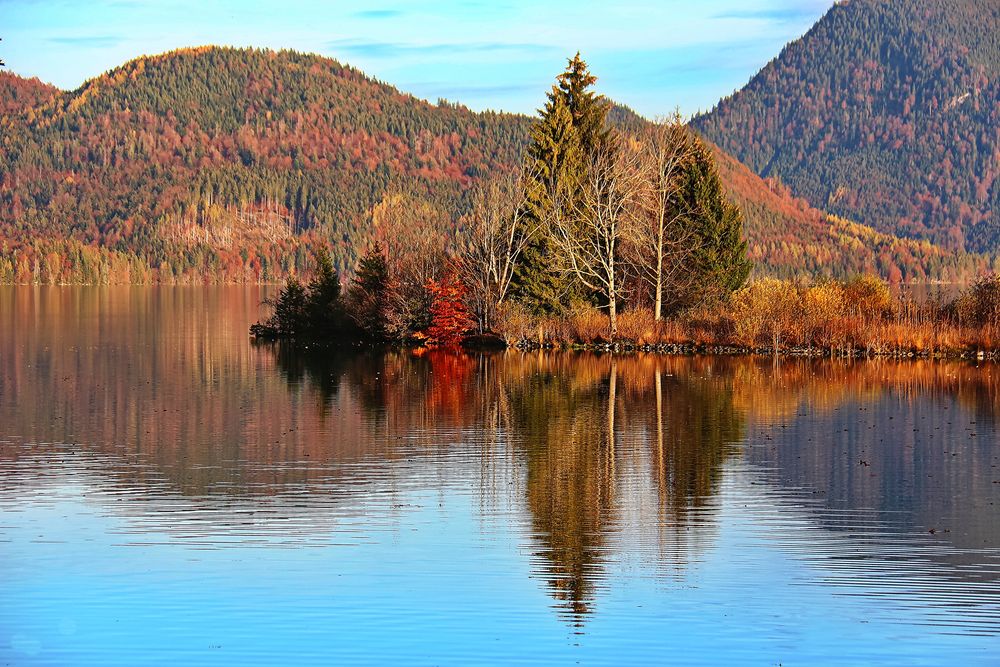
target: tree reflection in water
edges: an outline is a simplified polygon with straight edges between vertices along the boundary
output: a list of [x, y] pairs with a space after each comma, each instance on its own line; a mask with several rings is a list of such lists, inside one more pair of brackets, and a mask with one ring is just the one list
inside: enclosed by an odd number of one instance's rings
[[[401, 515], [395, 504], [429, 490], [445, 496], [479, 493], [478, 519], [510, 521], [510, 530], [483, 529], [485, 535], [513, 534], [531, 557], [531, 567], [566, 618], [581, 624], [631, 558], [644, 561], [631, 571], [680, 576], [715, 544], [721, 503], [761, 501], [761, 523], [775, 545], [813, 563], [820, 572], [853, 581], [858, 568], [880, 562], [886, 583], [913, 590], [904, 563], [930, 586], [945, 586], [950, 600], [969, 581], [996, 587], [1000, 546], [1000, 452], [996, 451], [1000, 377], [995, 367], [952, 362], [787, 360], [507, 352], [494, 355], [409, 351], [329, 353], [247, 345], [246, 326], [258, 317], [262, 293], [235, 288], [117, 289], [0, 289], [0, 478], [10, 494], [86, 469], [138, 532], [149, 530], [216, 543], [248, 534], [287, 535], [290, 543], [333, 536], [337, 519], [377, 506], [389, 524]], [[795, 535], [779, 532], [791, 516]]]
[[[656, 534], [660, 559], [676, 564], [686, 558], [704, 530], [690, 530], [689, 509], [706, 509], [719, 484], [722, 466], [744, 434], [743, 417], [733, 406], [732, 391], [723, 378], [712, 374], [709, 361], [680, 373], [677, 365], [687, 361], [655, 356], [634, 357], [514, 352], [486, 356], [444, 351], [390, 352], [380, 357], [334, 358], [275, 349], [277, 364], [292, 386], [305, 381], [327, 401], [336, 396], [338, 368], [381, 433], [380, 439], [395, 440], [416, 434], [439, 434], [442, 427], [475, 433], [484, 446], [483, 459], [498, 455], [498, 449], [507, 446], [525, 471], [524, 500], [530, 514], [534, 564], [560, 608], [579, 624], [590, 611], [611, 550], [608, 538], [621, 529], [624, 505], [644, 505], [636, 497], [619, 498], [619, 486], [625, 479], [629, 488], [654, 489], [656, 513], [639, 517], [641, 533]], [[711, 521], [710, 512], [701, 511], [696, 529]], [[648, 476], [648, 484], [634, 483], [637, 475]], [[431, 435], [423, 444], [433, 448], [435, 436]]]

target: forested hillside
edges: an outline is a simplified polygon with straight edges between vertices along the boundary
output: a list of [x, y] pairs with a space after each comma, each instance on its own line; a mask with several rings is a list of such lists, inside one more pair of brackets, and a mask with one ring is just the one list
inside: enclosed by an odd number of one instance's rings
[[[330, 242], [335, 266], [349, 271], [386, 215], [428, 216], [439, 233], [452, 236], [460, 229], [471, 185], [490, 172], [515, 168], [527, 141], [531, 118], [514, 114], [476, 113], [451, 103], [428, 104], [327, 58], [297, 53], [208, 47], [137, 59], [68, 93], [9, 74], [0, 74], [0, 282], [72, 282], [247, 281], [274, 280], [311, 263], [309, 247]], [[758, 272], [782, 275], [847, 275], [867, 268], [901, 280], [967, 278], [985, 265], [982, 258], [944, 252], [938, 247], [873, 236], [870, 230], [834, 221], [773, 183], [765, 183], [732, 159], [720, 154], [720, 170], [733, 197], [746, 209], [747, 233]], [[622, 107], [611, 113], [611, 121], [628, 128], [646, 122]]]
[[1000, 241], [1000, 4], [995, 0], [848, 0], [835, 5], [803, 38], [789, 45], [744, 88], [692, 122], [696, 128], [763, 177], [779, 179], [814, 206], [873, 227], [881, 232], [931, 240], [952, 248], [994, 252]]
[[[285, 52], [207, 48], [136, 60], [28, 112], [26, 130], [5, 132], [2, 165], [3, 226], [11, 246], [46, 239], [71, 239], [71, 249], [84, 255], [101, 248], [135, 257], [133, 269], [142, 272], [144, 264], [161, 276], [267, 279], [284, 273], [305, 256], [299, 240], [322, 237], [334, 240], [336, 263], [347, 266], [367, 232], [368, 212], [390, 188], [400, 188], [446, 212], [454, 209], [470, 181], [487, 170], [515, 163], [525, 134], [526, 119], [502, 114], [473, 114], [462, 108], [427, 105], [331, 60]], [[60, 272], [45, 243], [40, 244], [41, 266], [14, 266], [14, 272]], [[101, 257], [94, 257], [96, 271], [104, 270]], [[90, 267], [74, 269], [88, 279]]]
[[61, 93], [57, 89], [36, 79], [26, 79], [7, 72], [0, 71], [0, 118], [5, 118], [9, 116], [20, 116], [32, 108], [40, 105], [50, 100]]
[[875, 274], [893, 282], [965, 282], [994, 268], [988, 256], [948, 250], [927, 240], [908, 239], [876, 231], [870, 227], [819, 211], [803, 199], [793, 196], [789, 189], [773, 179], [763, 180], [729, 154], [715, 146], [715, 154], [721, 176], [727, 184], [729, 195], [745, 213], [749, 256], [760, 269], [758, 274], [784, 278], [845, 278], [860, 274]]

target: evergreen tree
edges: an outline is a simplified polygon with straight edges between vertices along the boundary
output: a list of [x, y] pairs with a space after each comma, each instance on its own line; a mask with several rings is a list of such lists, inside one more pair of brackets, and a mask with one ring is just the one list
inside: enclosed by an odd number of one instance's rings
[[302, 334], [306, 331], [308, 323], [307, 306], [307, 292], [305, 286], [294, 276], [289, 278], [273, 302], [274, 312], [270, 319], [262, 323], [257, 323], [251, 326], [251, 335], [258, 338], [272, 339], [279, 338], [294, 338]]
[[569, 62], [566, 70], [557, 77], [559, 93], [563, 98], [572, 116], [572, 123], [577, 133], [580, 147], [585, 155], [590, 156], [606, 141], [610, 133], [610, 129], [606, 127], [607, 115], [612, 105], [603, 96], [599, 96], [590, 89], [597, 81], [597, 77], [590, 73], [585, 63], [578, 52]]
[[582, 292], [569, 279], [555, 273], [550, 228], [553, 220], [573, 215], [578, 205], [579, 189], [591, 159], [607, 139], [606, 119], [610, 104], [590, 89], [596, 81], [578, 52], [569, 62], [566, 70], [558, 76], [538, 119], [532, 127], [530, 143], [526, 151], [525, 184], [527, 204], [526, 224], [532, 228], [532, 240], [523, 252], [512, 282], [511, 293], [514, 299], [523, 303], [536, 313], [558, 313], [568, 301], [580, 298]]
[[392, 285], [383, 247], [379, 242], [375, 242], [359, 263], [350, 293], [350, 309], [351, 315], [363, 334], [372, 341], [384, 341], [387, 337], [388, 314]]
[[552, 215], [569, 215], [571, 197], [582, 177], [582, 153], [565, 98], [557, 93], [555, 85], [540, 120], [532, 126], [531, 143], [527, 149], [526, 190], [526, 224], [532, 226], [534, 231], [515, 268], [511, 289], [512, 298], [523, 303], [536, 313], [558, 313], [571, 290], [568, 281], [553, 270], [553, 251], [549, 226]]
[[327, 339], [343, 335], [345, 322], [344, 311], [341, 301], [341, 288], [339, 276], [334, 266], [329, 252], [325, 246], [316, 252], [316, 274], [309, 285], [306, 305], [308, 318], [313, 336], [320, 339]]
[[316, 275], [306, 286], [294, 277], [290, 278], [275, 299], [267, 302], [273, 306], [274, 312], [269, 319], [251, 325], [250, 332], [253, 337], [263, 339], [285, 338], [318, 342], [329, 342], [349, 336], [352, 332], [348, 331], [341, 295], [339, 277], [327, 249], [323, 247], [316, 252]]
[[751, 272], [752, 263], [747, 257], [747, 243], [743, 236], [743, 218], [741, 210], [728, 200], [711, 153], [704, 143], [696, 139], [692, 157], [685, 169], [678, 199], [683, 223], [691, 228], [693, 251], [689, 259], [690, 267], [687, 277], [688, 289], [678, 305], [689, 305], [695, 300], [708, 300], [725, 296], [742, 287]]

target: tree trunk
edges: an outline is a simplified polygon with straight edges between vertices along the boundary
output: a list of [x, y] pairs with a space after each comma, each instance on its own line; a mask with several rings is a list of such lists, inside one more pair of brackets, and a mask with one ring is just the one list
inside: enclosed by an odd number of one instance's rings
[[617, 319], [616, 298], [612, 295], [609, 299], [609, 315], [610, 335], [612, 342], [616, 339], [618, 334], [617, 325]]
[[659, 472], [663, 473], [663, 462], [664, 458], [663, 443], [663, 397], [661, 372], [658, 368], [655, 373], [655, 390], [657, 418], [657, 452], [659, 464]]
[[611, 364], [609, 380], [608, 409], [607, 414], [607, 436], [608, 440], [607, 467], [607, 477], [609, 489], [613, 483], [616, 477], [616, 440], [615, 423], [617, 396], [617, 369], [615, 361], [612, 359]]
[[654, 316], [654, 321], [660, 322], [662, 315], [662, 299], [663, 277], [663, 223], [661, 218], [658, 234], [657, 262], [656, 275], [655, 295]]
[[662, 271], [658, 269], [658, 272], [656, 285], [655, 296], [654, 318], [658, 323], [662, 318]]

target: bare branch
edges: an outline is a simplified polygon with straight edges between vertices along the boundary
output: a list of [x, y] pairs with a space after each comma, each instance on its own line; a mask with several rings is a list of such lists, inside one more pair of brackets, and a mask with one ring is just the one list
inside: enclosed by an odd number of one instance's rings
[[611, 336], [617, 335], [617, 304], [623, 293], [625, 266], [620, 246], [627, 235], [639, 197], [641, 182], [638, 178], [638, 152], [625, 140], [619, 140], [598, 151], [591, 161], [587, 174], [576, 197], [578, 205], [567, 215], [555, 214], [549, 222], [554, 243], [558, 249], [563, 271], [571, 274], [585, 286], [601, 294], [607, 300]]
[[685, 222], [679, 196], [685, 169], [693, 154], [694, 147], [689, 132], [676, 113], [672, 118], [653, 125], [641, 138], [641, 204], [626, 240], [626, 251], [639, 278], [648, 286], [653, 297], [655, 319], [661, 319], [664, 300], [664, 291], [670, 287], [677, 289], [685, 278], [685, 260], [695, 249], [695, 231]]
[[473, 308], [479, 318], [481, 329], [488, 329], [492, 322], [496, 309], [506, 298], [520, 257], [537, 230], [538, 225], [527, 213], [524, 179], [518, 172], [494, 176], [474, 191], [472, 209], [466, 219], [465, 237], [460, 260], [460, 269], [469, 292]]

